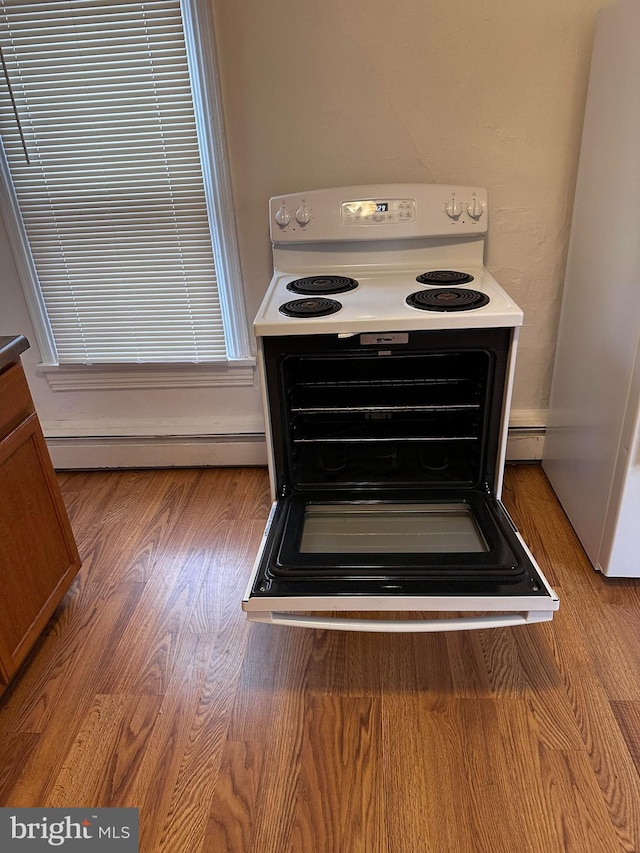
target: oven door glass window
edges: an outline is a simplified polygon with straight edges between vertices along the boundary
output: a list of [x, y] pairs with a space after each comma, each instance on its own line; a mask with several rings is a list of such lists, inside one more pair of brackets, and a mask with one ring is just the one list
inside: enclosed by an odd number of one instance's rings
[[394, 503], [367, 505], [347, 505], [308, 503], [305, 509], [299, 552], [321, 554], [328, 552], [344, 554], [399, 553], [479, 553], [488, 551], [487, 544], [469, 506], [465, 504], [445, 503], [412, 504]]
[[279, 502], [274, 545], [269, 567], [274, 576], [303, 578], [334, 576], [346, 577], [420, 575], [468, 577], [487, 576], [509, 578], [518, 573], [518, 561], [504, 534], [503, 525], [496, 514], [494, 503], [479, 492], [466, 492], [443, 499], [405, 499], [393, 496], [371, 500], [355, 497], [344, 500], [328, 500], [322, 496], [293, 495]]

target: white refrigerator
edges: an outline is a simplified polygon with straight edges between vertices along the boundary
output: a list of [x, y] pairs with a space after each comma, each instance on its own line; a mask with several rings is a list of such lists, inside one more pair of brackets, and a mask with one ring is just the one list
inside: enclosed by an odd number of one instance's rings
[[544, 445], [543, 467], [594, 568], [610, 576], [640, 576], [640, 0], [620, 0], [599, 12], [591, 68], [551, 396], [548, 429]]

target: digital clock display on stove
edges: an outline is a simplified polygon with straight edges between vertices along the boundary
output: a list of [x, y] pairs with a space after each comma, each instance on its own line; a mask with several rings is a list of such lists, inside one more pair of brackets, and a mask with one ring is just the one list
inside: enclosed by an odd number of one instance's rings
[[415, 221], [415, 199], [401, 199], [387, 198], [386, 200], [376, 199], [361, 199], [341, 202], [341, 221], [343, 225], [368, 227], [380, 225], [401, 224]]

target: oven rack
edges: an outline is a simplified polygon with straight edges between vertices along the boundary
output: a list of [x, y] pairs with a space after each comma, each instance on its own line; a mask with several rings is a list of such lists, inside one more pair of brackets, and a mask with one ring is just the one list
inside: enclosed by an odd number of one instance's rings
[[370, 385], [294, 388], [288, 399], [289, 411], [296, 414], [303, 413], [404, 412], [417, 412], [421, 413], [476, 410], [481, 407], [482, 397], [482, 389], [475, 384], [468, 382], [455, 384], [423, 386], [411, 385]]
[[378, 387], [424, 387], [434, 385], [452, 385], [470, 382], [470, 376], [466, 377], [446, 377], [436, 378], [432, 377], [408, 378], [393, 378], [324, 380], [299, 380], [295, 383], [298, 387], [313, 388], [325, 388]]
[[291, 407], [290, 411], [294, 413], [358, 413], [381, 412], [444, 412], [466, 410], [480, 410], [480, 403], [466, 403], [462, 404], [439, 404], [417, 405], [355, 406], [325, 406]]
[[349, 436], [341, 437], [331, 436], [312, 438], [293, 438], [293, 444], [312, 444], [323, 443], [327, 444], [344, 443], [361, 443], [404, 442], [424, 443], [429, 442], [445, 442], [478, 441], [479, 435], [467, 435], [459, 436], [394, 436], [374, 437], [370, 436], [354, 437]]

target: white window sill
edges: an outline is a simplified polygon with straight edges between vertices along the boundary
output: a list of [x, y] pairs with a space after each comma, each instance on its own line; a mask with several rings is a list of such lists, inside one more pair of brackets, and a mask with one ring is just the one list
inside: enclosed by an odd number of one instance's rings
[[36, 373], [45, 377], [52, 391], [85, 391], [161, 389], [176, 388], [184, 389], [193, 388], [248, 386], [254, 385], [255, 359], [249, 358], [217, 364], [155, 364], [63, 365], [53, 366], [40, 364]]

